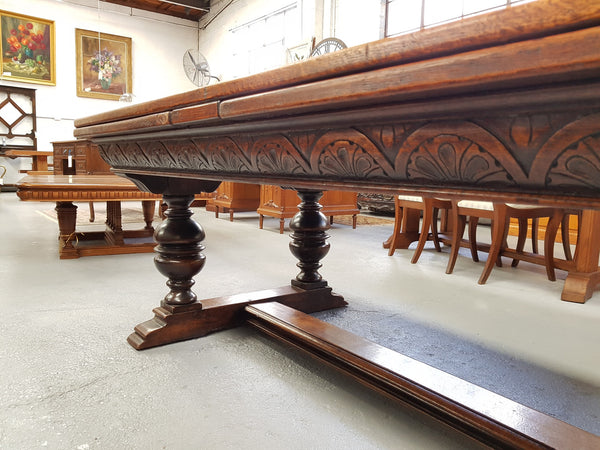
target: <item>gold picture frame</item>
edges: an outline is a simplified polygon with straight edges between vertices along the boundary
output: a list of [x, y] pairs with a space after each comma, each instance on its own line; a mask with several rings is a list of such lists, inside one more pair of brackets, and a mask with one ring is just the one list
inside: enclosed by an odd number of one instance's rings
[[55, 28], [54, 21], [14, 13], [0, 10], [0, 78], [22, 82], [49, 85], [56, 85], [55, 52]]
[[76, 29], [76, 73], [77, 96], [111, 100], [118, 100], [123, 94], [132, 93], [132, 39], [130, 38], [92, 31]]

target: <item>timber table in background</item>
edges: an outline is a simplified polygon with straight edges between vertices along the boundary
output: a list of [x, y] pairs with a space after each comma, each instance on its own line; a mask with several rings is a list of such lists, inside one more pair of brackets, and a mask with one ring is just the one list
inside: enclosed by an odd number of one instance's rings
[[31, 171], [36, 172], [46, 173], [50, 173], [48, 169], [48, 157], [53, 156], [53, 152], [49, 151], [25, 150], [16, 150], [7, 150], [4, 152], [0, 153], [0, 156], [7, 157], [12, 159], [25, 157], [32, 158], [32, 166]]
[[[327, 219], [320, 211], [321, 191], [336, 190], [379, 193], [418, 192], [435, 196], [580, 208], [589, 211], [582, 219], [582, 232], [591, 237], [600, 217], [600, 3], [583, 0], [540, 0], [406, 35], [361, 45], [252, 76], [76, 120], [75, 137], [93, 141], [114, 171], [133, 180], [145, 190], [162, 195], [169, 208], [158, 230], [155, 263], [170, 288], [151, 320], [138, 325], [128, 340], [137, 350], [192, 338], [246, 322], [277, 338], [305, 350], [367, 384], [421, 410], [495, 448], [600, 448], [600, 438], [355, 336], [303, 313], [346, 305], [317, 271], [329, 249]], [[191, 288], [205, 261], [202, 228], [192, 220], [189, 205], [197, 192], [213, 192], [221, 181], [281, 186], [296, 189], [301, 200], [299, 211], [291, 220], [291, 249], [300, 271], [287, 287], [199, 301]], [[568, 276], [562, 298], [581, 302], [590, 297], [599, 280], [600, 239], [594, 238], [580, 250], [588, 253]]]
[[[19, 181], [17, 194], [21, 200], [30, 201], [55, 202], [59, 229], [59, 259], [71, 259], [83, 256], [152, 252], [155, 245], [152, 239], [154, 229], [152, 225], [156, 202], [161, 200], [161, 196], [140, 191], [134, 183], [127, 179], [114, 175], [28, 175]], [[106, 201], [107, 209], [106, 230], [99, 232], [76, 232], [77, 206], [72, 202], [95, 202]], [[121, 201], [142, 201], [143, 214], [144, 228], [139, 230], [122, 230]]]

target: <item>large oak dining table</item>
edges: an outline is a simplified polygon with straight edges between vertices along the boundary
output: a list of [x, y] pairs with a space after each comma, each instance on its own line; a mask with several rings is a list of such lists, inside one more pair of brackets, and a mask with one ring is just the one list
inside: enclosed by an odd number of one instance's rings
[[[583, 0], [541, 0], [406, 35], [369, 43], [258, 74], [76, 120], [75, 137], [92, 140], [115, 173], [130, 179], [142, 190], [162, 195], [168, 206], [167, 219], [156, 228], [155, 266], [167, 280], [168, 291], [151, 319], [136, 326], [128, 341], [136, 350], [166, 344], [247, 323], [329, 363], [375, 389], [411, 405], [493, 447], [599, 448], [600, 438], [572, 426], [318, 320], [306, 313], [346, 305], [319, 273], [321, 261], [329, 251], [328, 221], [317, 202], [325, 189], [393, 194], [407, 192], [583, 209], [579, 253], [565, 280], [562, 300], [582, 302], [589, 298], [600, 280], [598, 268], [600, 208], [600, 4]], [[190, 205], [196, 193], [214, 191], [223, 180], [245, 183], [277, 185], [296, 190], [300, 199], [299, 211], [291, 222], [290, 250], [296, 258], [299, 271], [289, 285], [263, 291], [199, 300], [191, 287], [205, 262], [203, 228], [193, 220]]]

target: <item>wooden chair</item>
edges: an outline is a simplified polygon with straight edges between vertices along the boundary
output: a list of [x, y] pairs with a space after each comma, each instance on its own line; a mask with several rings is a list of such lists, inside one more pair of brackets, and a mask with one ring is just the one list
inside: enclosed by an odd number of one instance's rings
[[416, 249], [411, 260], [413, 264], [417, 262], [427, 241], [432, 240], [437, 251], [441, 253], [441, 248], [437, 223], [440, 208], [450, 210], [451, 206], [450, 201], [429, 197], [398, 195], [395, 199], [395, 215], [394, 230], [389, 249], [388, 255], [392, 256], [399, 245], [399, 237], [402, 231], [403, 220], [405, 220], [406, 213], [406, 209], [411, 209], [423, 211], [423, 219]]
[[[514, 204], [497, 203], [462, 200], [452, 200], [451, 221], [454, 232], [451, 245], [451, 251], [446, 271], [447, 275], [452, 273], [457, 257], [466, 224], [466, 219], [469, 215], [469, 239], [471, 254], [474, 261], [478, 261], [478, 246], [476, 238], [476, 230], [479, 218], [490, 218], [492, 223], [491, 232], [491, 242], [487, 261], [477, 284], [485, 284], [495, 264], [502, 267], [501, 252], [507, 245], [508, 226], [510, 217], [516, 217], [519, 221], [519, 232], [516, 249], [517, 254], [522, 253], [527, 235], [527, 219], [537, 219], [543, 217], [553, 218], [556, 213], [556, 208]], [[545, 262], [548, 278], [551, 280], [555, 279], [552, 256], [545, 253]], [[546, 233], [545, 249], [554, 246], [554, 240], [556, 233]]]

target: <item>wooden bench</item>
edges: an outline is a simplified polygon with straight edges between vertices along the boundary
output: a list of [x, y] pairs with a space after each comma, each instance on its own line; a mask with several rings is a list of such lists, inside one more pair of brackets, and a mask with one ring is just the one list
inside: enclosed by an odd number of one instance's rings
[[[114, 175], [28, 175], [19, 181], [17, 194], [21, 200], [28, 201], [55, 202], [59, 229], [59, 259], [71, 259], [83, 256], [152, 252], [155, 244], [152, 238], [154, 230], [152, 225], [156, 202], [161, 200], [161, 196], [140, 191], [130, 180]], [[76, 231], [77, 206], [73, 202], [95, 202], [105, 200], [107, 207], [106, 230], [84, 233]], [[144, 228], [137, 230], [123, 230], [122, 225], [121, 201], [142, 201]]]

